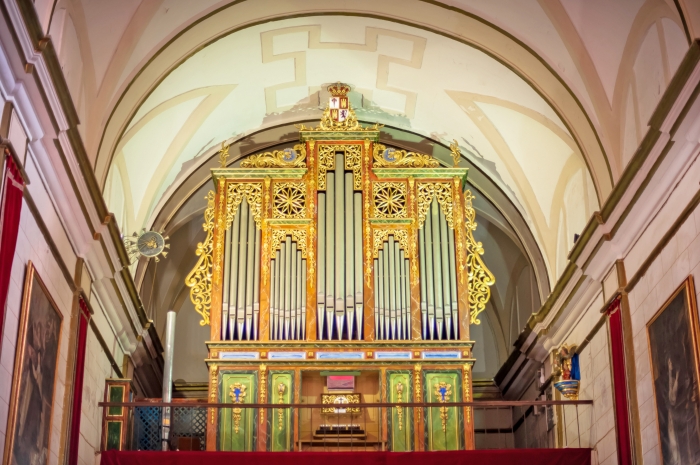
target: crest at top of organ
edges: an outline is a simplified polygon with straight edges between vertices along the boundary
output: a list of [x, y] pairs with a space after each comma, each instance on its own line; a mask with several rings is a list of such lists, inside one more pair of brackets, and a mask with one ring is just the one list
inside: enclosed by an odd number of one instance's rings
[[300, 127], [300, 143], [286, 149], [249, 156], [236, 168], [212, 169], [216, 191], [209, 195], [204, 227], [208, 238], [196, 248], [199, 261], [186, 280], [195, 309], [202, 317], [202, 324], [211, 324], [211, 341], [279, 341], [467, 340], [471, 323], [478, 324], [478, 314], [486, 308], [494, 278], [481, 259], [483, 248], [473, 237], [475, 226], [471, 192], [465, 189], [468, 168], [444, 167], [432, 156], [379, 145], [379, 126], [361, 127], [349, 101], [347, 85], [338, 83], [329, 87], [330, 99], [318, 128]]

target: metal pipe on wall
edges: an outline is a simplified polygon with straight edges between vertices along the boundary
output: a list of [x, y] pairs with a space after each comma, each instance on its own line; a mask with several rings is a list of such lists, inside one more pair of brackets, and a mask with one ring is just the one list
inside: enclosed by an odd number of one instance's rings
[[[172, 386], [173, 366], [174, 344], [175, 335], [176, 311], [170, 310], [167, 314], [166, 319], [163, 374], [162, 395], [163, 402], [170, 403], [172, 400]], [[171, 411], [171, 407], [164, 407], [162, 414], [162, 450], [167, 452], [169, 445]]]
[[[239, 248], [238, 257], [238, 267], [239, 273], [246, 270], [247, 260], [247, 241], [249, 217], [249, 209], [247, 201], [243, 200], [239, 209], [239, 214], [241, 218], [239, 241], [238, 248]], [[237, 286], [238, 284], [236, 303], [236, 336], [239, 341], [243, 339], [245, 319], [245, 286], [246, 282], [242, 275], [238, 279]]]
[[228, 299], [229, 297], [230, 271], [231, 263], [230, 259], [231, 239], [231, 228], [226, 230], [225, 240], [224, 263], [223, 292], [222, 299], [221, 340], [226, 340], [227, 336], [229, 305]]
[[441, 259], [439, 223], [440, 219], [439, 209], [437, 200], [433, 200], [431, 205], [432, 235], [433, 267], [433, 272], [434, 282], [433, 280], [435, 299], [435, 308], [436, 334], [438, 339], [442, 339], [443, 326], [444, 322], [444, 306], [442, 290], [442, 272]]
[[285, 242], [285, 256], [284, 289], [284, 323], [283, 332], [279, 339], [288, 339], [291, 314], [291, 279], [292, 257], [292, 249], [291, 236], [287, 236]]
[[362, 192], [356, 192], [353, 194], [354, 204], [354, 259], [355, 263], [354, 266], [355, 276], [354, 280], [355, 288], [355, 312], [356, 332], [355, 330], [356, 339], [360, 340], [364, 338], [362, 330], [364, 321], [363, 304], [363, 266], [362, 262], [363, 246], [362, 221]]
[[355, 245], [354, 234], [353, 193], [353, 172], [345, 172], [345, 178], [344, 182], [345, 188], [344, 196], [345, 228], [345, 241], [343, 245], [345, 249], [345, 296], [344, 300], [345, 308], [347, 339], [351, 340], [354, 339], [353, 335], [355, 311], [355, 296], [354, 251]]
[[254, 279], [253, 298], [253, 339], [259, 339], [259, 323], [260, 301], [260, 280], [261, 258], [261, 235], [262, 231], [256, 227], [255, 237], [254, 258], [254, 274], [253, 281]]
[[427, 339], [428, 332], [427, 331], [427, 288], [426, 283], [427, 281], [426, 266], [427, 257], [426, 259], [425, 234], [425, 227], [420, 229], [418, 234], [419, 238], [419, 255], [420, 277], [420, 295], [421, 325], [421, 329], [422, 339]]
[[245, 307], [245, 339], [250, 341], [253, 334], [253, 294], [254, 282], [255, 242], [256, 231], [255, 222], [250, 218], [248, 223], [246, 260], [246, 274]]
[[329, 340], [333, 340], [334, 314], [335, 278], [334, 274], [336, 270], [335, 265], [335, 185], [335, 172], [327, 172], [326, 209], [326, 248], [326, 317], [326, 327], [327, 331], [326, 335]]
[[231, 256], [229, 261], [230, 273], [229, 296], [229, 308], [228, 340], [233, 340], [235, 336], [236, 306], [236, 302], [239, 267], [238, 266], [239, 243], [240, 225], [241, 221], [240, 206], [239, 213], [234, 216], [231, 227]]
[[336, 168], [335, 179], [335, 268], [335, 311], [336, 335], [335, 339], [342, 339], [344, 327], [345, 311], [345, 257], [343, 251], [345, 247], [344, 222], [345, 218], [344, 213], [344, 184], [345, 179], [344, 172], [344, 157], [342, 152], [338, 152], [336, 156], [335, 164]]
[[455, 240], [455, 231], [451, 229], [448, 233], [449, 267], [450, 271], [449, 280], [450, 278], [450, 293], [452, 316], [452, 323], [453, 327], [452, 334], [454, 340], [459, 339], [459, 328], [458, 307], [457, 298], [456, 263]]
[[440, 215], [440, 240], [441, 262], [442, 267], [441, 278], [444, 308], [444, 313], [445, 339], [451, 339], [452, 319], [451, 299], [450, 286], [449, 253], [447, 236], [449, 231], [446, 219], [443, 215]]
[[325, 216], [326, 192], [318, 192], [318, 232], [317, 245], [318, 249], [317, 256], [317, 311], [317, 336], [319, 340], [323, 340], [325, 315], [325, 292], [326, 270], [325, 271], [326, 255], [325, 247], [326, 241], [326, 225]]
[[390, 308], [389, 318], [388, 339], [396, 339], [396, 334], [397, 324], [396, 326], [397, 311], [396, 292], [394, 278], [395, 280], [396, 272], [395, 264], [396, 244], [393, 235], [390, 235], [388, 243], [388, 259], [387, 264], [389, 272], [387, 278], [387, 282], [389, 298], [389, 310]]

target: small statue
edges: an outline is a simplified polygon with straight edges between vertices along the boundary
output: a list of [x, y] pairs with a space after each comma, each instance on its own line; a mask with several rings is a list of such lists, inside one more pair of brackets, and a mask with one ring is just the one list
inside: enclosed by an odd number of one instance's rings
[[559, 376], [559, 380], [553, 384], [566, 398], [577, 401], [580, 383], [580, 377], [579, 356], [576, 352], [576, 346], [563, 345], [555, 354], [554, 367], [554, 374]]

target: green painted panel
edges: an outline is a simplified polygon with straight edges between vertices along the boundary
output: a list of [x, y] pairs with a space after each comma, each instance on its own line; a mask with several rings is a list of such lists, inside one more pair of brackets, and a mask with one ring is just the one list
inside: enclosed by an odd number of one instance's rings
[[119, 450], [121, 445], [121, 441], [122, 427], [123, 423], [120, 421], [107, 421], [107, 427], [106, 450]]
[[[268, 414], [268, 450], [277, 452], [282, 451], [291, 451], [293, 446], [293, 410], [289, 408], [287, 409], [272, 409]], [[269, 381], [268, 392], [270, 396], [270, 403], [293, 403], [294, 383], [294, 372], [270, 372]]]
[[[389, 450], [397, 452], [404, 452], [414, 450], [413, 439], [413, 408], [391, 408], [388, 417], [388, 430]], [[407, 370], [396, 370], [398, 371], [387, 370], [387, 388], [386, 399], [390, 402], [396, 402], [409, 403], [413, 401], [412, 372]]]
[[[124, 386], [114, 385], [109, 387], [109, 402], [123, 402], [124, 392]], [[108, 407], [108, 416], [121, 416], [123, 407], [113, 407]]]
[[[257, 409], [249, 408], [232, 408], [230, 409], [222, 409], [219, 418], [219, 435], [220, 441], [219, 450], [228, 451], [254, 451], [257, 429]], [[241, 404], [258, 403], [258, 388], [257, 383], [258, 375], [256, 371], [224, 372], [219, 377], [219, 401], [223, 403], [233, 403], [236, 396]]]
[[[455, 407], [441, 407], [427, 407], [424, 421], [425, 427], [425, 449], [431, 451], [448, 450], [459, 450], [463, 448], [464, 428], [462, 409]], [[423, 376], [425, 402], [439, 404], [444, 395], [445, 402], [462, 402], [461, 372], [444, 370], [425, 370]]]

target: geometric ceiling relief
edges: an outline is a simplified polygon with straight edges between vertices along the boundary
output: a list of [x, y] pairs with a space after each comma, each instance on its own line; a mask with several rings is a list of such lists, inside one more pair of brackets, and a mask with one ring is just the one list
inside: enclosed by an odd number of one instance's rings
[[[231, 33], [197, 51], [163, 78], [138, 108], [118, 144], [110, 166], [120, 174], [109, 178], [121, 184], [121, 196], [113, 184], [105, 193], [109, 207], [123, 208], [123, 231], [149, 228], [168, 196], [200, 166], [216, 153], [222, 141], [234, 142], [262, 129], [319, 118], [326, 98], [325, 86], [338, 80], [351, 84], [351, 99], [360, 121], [385, 124], [447, 145], [456, 138], [464, 154], [501, 188], [527, 221], [543, 251], [550, 279], [557, 273], [557, 233], [563, 220], [568, 227], [569, 243], [598, 204], [588, 165], [568, 130], [551, 106], [521, 77], [490, 56], [463, 43], [420, 29], [374, 18], [323, 16], [294, 18], [262, 24]], [[575, 191], [586, 197], [575, 201], [566, 193]], [[466, 94], [473, 103], [465, 105], [461, 99]], [[480, 114], [475, 116], [468, 108], [472, 107]]]

